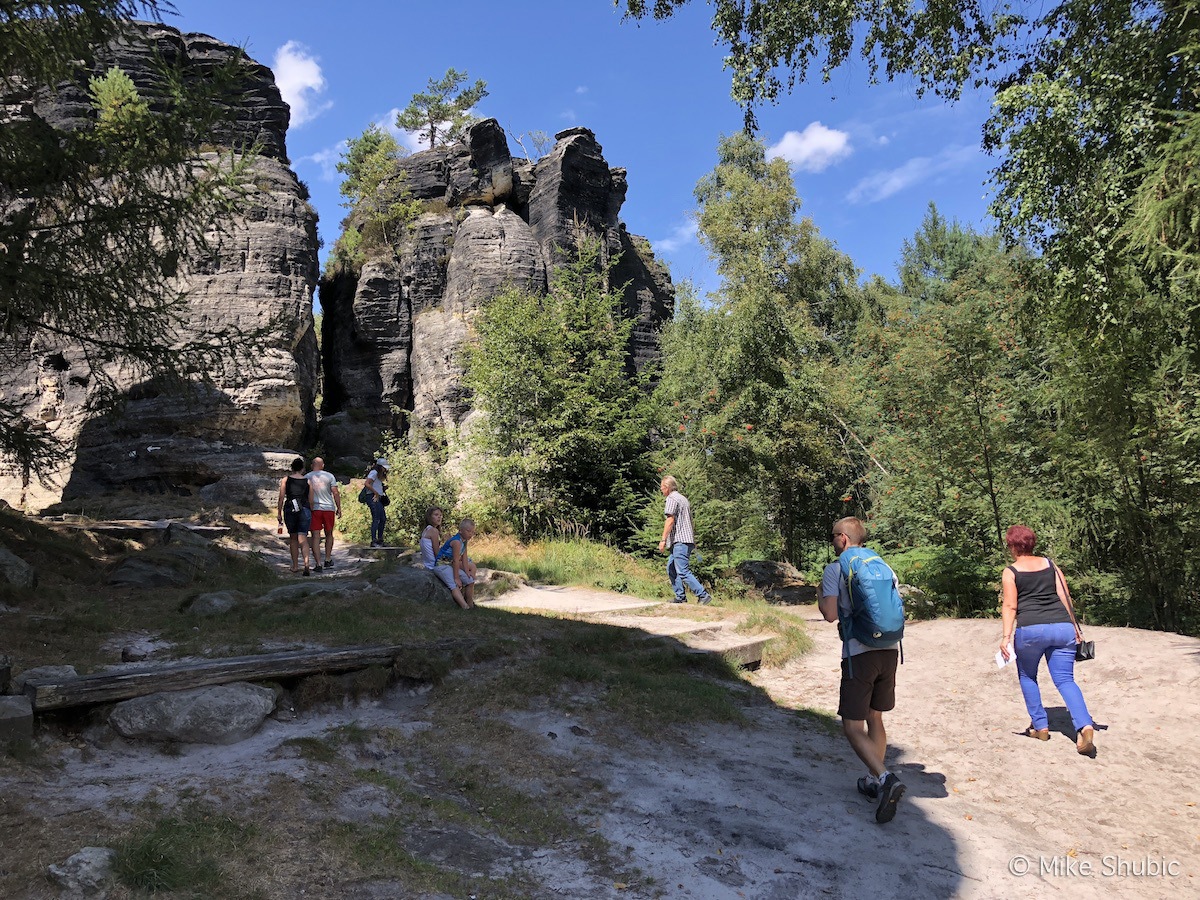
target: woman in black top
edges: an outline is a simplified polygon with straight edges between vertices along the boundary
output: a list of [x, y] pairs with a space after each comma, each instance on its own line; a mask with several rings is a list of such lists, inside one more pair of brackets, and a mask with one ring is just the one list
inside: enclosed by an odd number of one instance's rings
[[293, 574], [298, 572], [298, 556], [304, 562], [303, 575], [310, 576], [309, 561], [308, 533], [311, 527], [311, 484], [305, 476], [305, 461], [298, 456], [291, 465], [289, 475], [280, 480], [278, 500], [278, 521], [280, 525], [286, 524], [289, 538]]
[[1014, 525], [1007, 530], [1006, 542], [1014, 563], [1004, 570], [1002, 577], [1003, 602], [1002, 607], [1003, 632], [1000, 651], [1004, 659], [1009, 659], [1009, 645], [1013, 646], [1020, 685], [1031, 720], [1026, 733], [1041, 740], [1049, 740], [1048, 719], [1037, 682], [1037, 672], [1041, 659], [1045, 656], [1051, 677], [1067, 706], [1077, 733], [1077, 749], [1080, 754], [1090, 754], [1094, 747], [1094, 724], [1073, 674], [1076, 645], [1082, 639], [1062, 573], [1049, 558], [1031, 555], [1037, 539], [1034, 532], [1025, 525]]

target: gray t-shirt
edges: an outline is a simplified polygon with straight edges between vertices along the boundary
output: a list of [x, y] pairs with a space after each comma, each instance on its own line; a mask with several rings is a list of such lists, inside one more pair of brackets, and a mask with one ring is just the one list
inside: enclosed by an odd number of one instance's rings
[[327, 470], [309, 472], [306, 476], [313, 488], [313, 500], [311, 506], [313, 510], [337, 511], [333, 495], [333, 488], [336, 483], [336, 478]]
[[[825, 567], [821, 582], [821, 597], [837, 596], [839, 617], [849, 616], [851, 609], [851, 601], [845, 580], [842, 576], [840, 563], [836, 561]], [[889, 649], [897, 647], [898, 643], [889, 645], [889, 647], [869, 647], [851, 637], [848, 641], [843, 641], [842, 658], [845, 658], [878, 649]]]
[[667, 542], [669, 546], [676, 543], [695, 544], [695, 539], [689, 503], [686, 497], [677, 491], [672, 491], [665, 499], [665, 516], [674, 517], [672, 529]]

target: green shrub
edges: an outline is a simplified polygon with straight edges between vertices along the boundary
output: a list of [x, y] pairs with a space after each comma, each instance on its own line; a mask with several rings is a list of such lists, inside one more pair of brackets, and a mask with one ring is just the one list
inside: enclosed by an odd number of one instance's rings
[[932, 618], [937, 616], [980, 617], [996, 615], [999, 603], [997, 593], [998, 571], [986, 563], [963, 555], [951, 548], [926, 546], [882, 554], [896, 573], [901, 583], [918, 588], [925, 596], [923, 601], [905, 603], [912, 618]]
[[[414, 449], [411, 441], [389, 435], [377, 453], [390, 462], [386, 491], [389, 499], [385, 540], [389, 545], [415, 546], [423, 526], [425, 511], [431, 505], [440, 506], [445, 512], [443, 531], [453, 527], [458, 504], [459, 486], [458, 481], [447, 474], [435, 451]], [[350, 540], [360, 543], [369, 543], [371, 516], [367, 504], [358, 502], [357, 497], [365, 482], [366, 472], [352, 478], [343, 495], [343, 515], [340, 527]]]

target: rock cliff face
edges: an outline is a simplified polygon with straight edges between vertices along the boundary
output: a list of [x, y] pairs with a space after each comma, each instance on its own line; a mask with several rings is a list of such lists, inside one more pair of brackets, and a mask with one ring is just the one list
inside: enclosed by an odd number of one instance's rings
[[535, 165], [511, 156], [502, 127], [493, 119], [472, 126], [463, 142], [415, 154], [401, 161], [412, 196], [425, 201], [426, 210], [385, 260], [368, 261], [357, 275], [343, 271], [323, 281], [319, 289], [323, 311], [324, 383], [321, 437], [327, 449], [363, 457], [362, 440], [374, 430], [415, 426], [426, 432], [437, 429], [451, 441], [470, 415], [470, 400], [462, 387], [463, 353], [472, 317], [485, 301], [509, 286], [543, 292], [556, 267], [572, 252], [579, 230], [600, 238], [608, 258], [619, 256], [612, 283], [625, 284], [624, 309], [635, 322], [631, 349], [638, 368], [657, 355], [659, 329], [672, 313], [674, 292], [666, 268], [655, 261], [645, 240], [628, 234], [618, 217], [627, 189], [625, 169], [610, 169], [591, 130], [574, 128], [558, 133], [554, 149]]
[[[19, 402], [55, 435], [78, 448], [49, 478], [25, 480], [18, 474], [0, 474], [0, 497], [29, 509], [122, 488], [197, 494], [214, 501], [252, 502], [279, 458], [261, 448], [297, 446], [316, 432], [314, 399], [318, 390], [320, 367], [311, 303], [318, 273], [316, 215], [286, 158], [285, 139], [289, 116], [269, 69], [247, 61], [241, 95], [221, 125], [196, 152], [202, 159], [212, 147], [241, 148], [258, 141], [261, 151], [252, 168], [240, 214], [227, 223], [211, 258], [187, 260], [181, 282], [190, 302], [186, 327], [196, 334], [232, 323], [250, 329], [271, 324], [275, 335], [253, 369], [229, 365], [189, 398], [169, 397], [114, 371], [129, 401], [118, 416], [98, 420], [87, 413], [88, 371], [79, 348], [33, 341], [20, 348], [16, 369], [0, 374], [0, 396]], [[152, 53], [180, 63], [187, 78], [199, 78], [240, 50], [212, 38], [143, 23], [132, 38], [101, 50], [90, 64], [95, 74], [118, 65], [144, 90], [153, 76]], [[82, 86], [64, 84], [55, 94], [37, 100], [33, 111], [58, 129], [90, 127], [93, 114]]]

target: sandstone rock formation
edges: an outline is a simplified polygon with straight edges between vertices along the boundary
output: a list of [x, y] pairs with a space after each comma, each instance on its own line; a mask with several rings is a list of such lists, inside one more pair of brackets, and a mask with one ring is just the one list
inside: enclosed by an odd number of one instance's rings
[[571, 253], [580, 230], [601, 239], [606, 258], [619, 258], [611, 280], [624, 286], [624, 312], [635, 320], [631, 350], [638, 368], [657, 355], [659, 329], [673, 310], [673, 289], [665, 267], [655, 261], [645, 240], [628, 234], [618, 218], [627, 190], [626, 170], [609, 167], [591, 130], [576, 127], [559, 133], [554, 149], [536, 164], [511, 157], [502, 127], [491, 119], [474, 124], [462, 142], [415, 154], [399, 162], [411, 195], [425, 202], [425, 210], [401, 241], [369, 259], [358, 272], [336, 271], [322, 282], [324, 372], [321, 437], [326, 448], [337, 447], [364, 458], [371, 451], [370, 437], [383, 429], [436, 431], [453, 444], [455, 435], [470, 422], [471, 402], [462, 386], [463, 353], [472, 317], [486, 300], [508, 287], [542, 292], [558, 265]]
[[[285, 142], [289, 114], [268, 68], [246, 61], [241, 95], [217, 130], [197, 150], [198, 159], [212, 158], [213, 148], [242, 148], [257, 142], [262, 152], [253, 162], [240, 215], [227, 223], [211, 258], [187, 260], [179, 284], [188, 296], [187, 332], [198, 335], [229, 324], [249, 330], [270, 325], [275, 335], [253, 369], [229, 364], [187, 398], [161, 394], [152, 384], [136, 383], [127, 373], [113, 372], [128, 401], [118, 417], [100, 420], [87, 413], [90, 373], [79, 348], [35, 338], [18, 349], [21, 362], [13, 371], [0, 372], [0, 397], [14, 401], [75, 450], [47, 479], [25, 478], [20, 473], [0, 472], [0, 497], [33, 511], [63, 499], [84, 498], [121, 488], [203, 495], [206, 500], [255, 502], [262, 484], [273, 487], [265, 475], [286, 457], [264, 453], [263, 448], [296, 446], [316, 432], [314, 402], [319, 382], [319, 360], [311, 306], [317, 275], [316, 213], [307, 201], [307, 193], [287, 164]], [[153, 76], [152, 53], [180, 64], [186, 78], [199, 78], [240, 50], [211, 38], [153, 24], [138, 24], [135, 38], [100, 50], [89, 66], [95, 74], [119, 65], [144, 92]], [[33, 103], [33, 114], [60, 129], [90, 128], [94, 113], [82, 84], [69, 84]]]

